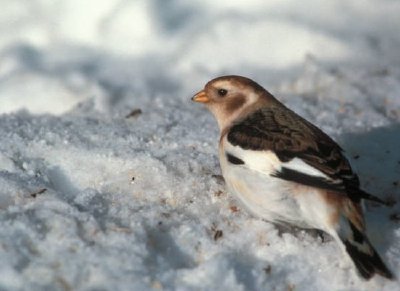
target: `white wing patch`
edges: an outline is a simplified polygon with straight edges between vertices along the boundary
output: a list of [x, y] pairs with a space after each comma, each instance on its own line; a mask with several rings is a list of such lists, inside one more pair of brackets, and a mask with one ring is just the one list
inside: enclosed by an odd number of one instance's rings
[[229, 143], [225, 138], [224, 142], [224, 146], [225, 152], [230, 154], [244, 161], [243, 167], [247, 167], [251, 170], [259, 172], [268, 175], [280, 169], [280, 165], [281, 163], [276, 155], [270, 151], [262, 151], [244, 150], [238, 146], [234, 146]]
[[266, 175], [271, 175], [272, 173], [281, 171], [282, 167], [283, 167], [311, 176], [324, 178], [330, 180], [330, 178], [322, 172], [315, 168], [307, 164], [299, 158], [295, 158], [288, 162], [281, 162], [274, 152], [270, 151], [264, 151], [244, 150], [238, 146], [234, 146], [227, 141], [226, 137], [224, 137], [223, 146], [226, 152], [244, 161], [245, 164], [243, 165], [251, 170], [256, 171], [262, 173]]
[[312, 176], [321, 177], [326, 179], [330, 179], [329, 177], [317, 169], [307, 164], [302, 160], [298, 158], [295, 158], [290, 161], [286, 163], [282, 163], [282, 166], [289, 169], [305, 174]]

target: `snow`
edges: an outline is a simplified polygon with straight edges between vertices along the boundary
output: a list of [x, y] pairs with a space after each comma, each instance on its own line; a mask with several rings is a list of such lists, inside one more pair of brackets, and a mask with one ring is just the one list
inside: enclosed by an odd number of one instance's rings
[[231, 1], [227, 4], [214, 1], [151, 0], [123, 1], [31, 0], [3, 0], [0, 24], [0, 290], [144, 290], [155, 289], [180, 290], [400, 290], [400, 284], [377, 276], [369, 282], [361, 280], [334, 240], [325, 241], [307, 232], [280, 232], [272, 225], [246, 213], [226, 191], [220, 173], [217, 155], [218, 129], [210, 113], [189, 98], [209, 80], [222, 74], [238, 74], [251, 77], [267, 88], [292, 109], [318, 125], [337, 140], [347, 152], [365, 189], [393, 203], [389, 208], [367, 203], [366, 217], [371, 240], [396, 276], [400, 278], [400, 125], [400, 67], [399, 48], [400, 2], [388, 0], [286, 1]]

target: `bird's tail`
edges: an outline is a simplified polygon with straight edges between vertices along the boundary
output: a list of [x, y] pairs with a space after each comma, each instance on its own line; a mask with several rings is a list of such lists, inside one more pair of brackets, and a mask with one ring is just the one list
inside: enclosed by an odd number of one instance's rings
[[394, 277], [392, 273], [386, 266], [377, 252], [369, 241], [364, 232], [359, 230], [353, 223], [347, 220], [350, 226], [345, 233], [339, 233], [339, 236], [345, 246], [346, 250], [362, 277], [366, 279], [370, 279], [374, 274], [378, 274], [389, 279], [393, 279]]

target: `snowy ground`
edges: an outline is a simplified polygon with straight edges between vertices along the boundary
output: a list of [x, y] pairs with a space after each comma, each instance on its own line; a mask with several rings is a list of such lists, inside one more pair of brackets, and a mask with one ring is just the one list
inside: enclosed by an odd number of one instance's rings
[[359, 174], [364, 188], [392, 203], [391, 208], [368, 204], [366, 216], [371, 239], [395, 274], [400, 278], [400, 33], [400, 2], [391, 0], [286, 1], [231, 1], [228, 6], [211, 1], [155, 0], [130, 1], [62, 0], [54, 1], [32, 0], [2, 0], [0, 16], [0, 290], [143, 290], [154, 289], [177, 290], [400, 290], [400, 283], [377, 277], [368, 282], [361, 281], [333, 241], [323, 242], [306, 232], [279, 234], [273, 225], [246, 214], [226, 192], [220, 173], [217, 157], [217, 126], [211, 115], [199, 105], [190, 103], [190, 97], [210, 79], [223, 74], [240, 74], [253, 78], [266, 87], [290, 107], [328, 132], [345, 148]]

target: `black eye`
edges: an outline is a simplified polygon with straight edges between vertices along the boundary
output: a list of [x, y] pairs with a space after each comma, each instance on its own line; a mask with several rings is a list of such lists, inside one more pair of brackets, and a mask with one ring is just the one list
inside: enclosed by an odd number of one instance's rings
[[221, 96], [225, 96], [227, 94], [227, 90], [225, 89], [218, 89], [218, 95]]

